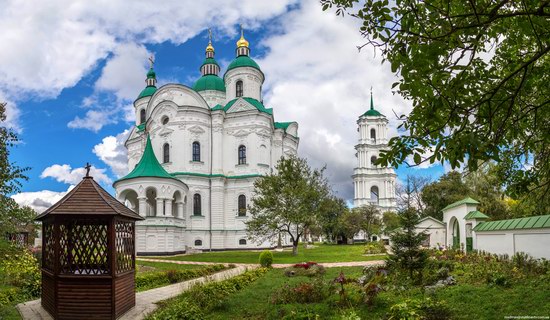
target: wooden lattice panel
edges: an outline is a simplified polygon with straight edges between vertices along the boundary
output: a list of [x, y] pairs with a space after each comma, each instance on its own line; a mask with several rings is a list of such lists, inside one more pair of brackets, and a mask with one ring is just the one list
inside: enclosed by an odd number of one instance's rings
[[55, 251], [54, 225], [50, 223], [44, 223], [43, 228], [43, 237], [44, 241], [43, 256], [43, 267], [48, 270], [53, 271], [54, 267]]
[[95, 224], [84, 221], [80, 221], [77, 223], [65, 225], [60, 225], [60, 251], [61, 273], [70, 274], [95, 275], [108, 274], [110, 269], [108, 263], [108, 236], [106, 224]]
[[134, 227], [134, 223], [132, 222], [116, 221], [115, 226], [115, 233], [116, 231], [115, 239], [116, 261], [116, 272], [119, 273], [126, 271], [132, 270], [133, 268], [134, 238], [133, 240]]

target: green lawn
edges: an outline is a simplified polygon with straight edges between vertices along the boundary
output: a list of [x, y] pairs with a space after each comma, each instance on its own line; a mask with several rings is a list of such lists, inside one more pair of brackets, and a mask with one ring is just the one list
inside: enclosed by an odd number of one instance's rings
[[179, 264], [169, 263], [155, 262], [143, 261], [137, 260], [136, 262], [138, 274], [157, 271], [174, 270], [183, 270], [196, 269], [204, 266], [199, 265]]
[[[315, 248], [307, 249], [302, 245], [299, 246], [297, 255], [293, 257], [291, 248], [287, 248], [281, 252], [273, 251], [274, 259], [273, 263], [278, 264], [298, 263], [302, 262], [311, 261], [322, 263], [333, 262], [367, 261], [384, 259], [385, 255], [369, 256], [363, 256], [364, 244], [346, 245], [334, 245], [318, 244]], [[253, 264], [258, 263], [258, 259], [260, 251], [226, 251], [222, 252], [208, 252], [196, 254], [165, 257], [156, 257], [159, 259], [171, 260], [190, 261], [228, 263], [249, 263]]]

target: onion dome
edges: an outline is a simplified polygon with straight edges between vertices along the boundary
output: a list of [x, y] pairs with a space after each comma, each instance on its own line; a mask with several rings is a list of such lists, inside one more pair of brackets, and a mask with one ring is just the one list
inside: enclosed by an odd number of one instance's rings
[[363, 116], [384, 116], [381, 113], [374, 109], [373, 99], [372, 92], [371, 90], [370, 108], [370, 110], [369, 110], [362, 115]]
[[203, 63], [200, 68], [201, 73], [202, 77], [197, 80], [193, 87], [195, 91], [213, 90], [225, 92], [226, 91], [224, 82], [218, 75], [220, 71], [220, 67], [214, 58], [214, 48], [212, 45], [212, 39], [211, 32], [209, 29], [209, 43], [206, 49], [206, 57]]
[[249, 48], [249, 43], [244, 37], [244, 30], [241, 24], [241, 36], [239, 40], [237, 42], [237, 47], [236, 52], [237, 50], [237, 56], [248, 56], [250, 51]]
[[156, 75], [151, 62], [151, 66], [147, 74], [146, 80], [146, 87], [142, 90], [137, 99], [139, 99], [145, 97], [152, 96], [156, 91], [157, 90], [156, 85]]

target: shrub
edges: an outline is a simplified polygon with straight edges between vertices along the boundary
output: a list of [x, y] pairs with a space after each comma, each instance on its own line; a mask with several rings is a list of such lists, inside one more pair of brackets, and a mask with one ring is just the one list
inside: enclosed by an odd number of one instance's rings
[[29, 250], [24, 249], [17, 253], [13, 253], [5, 255], [5, 259], [2, 263], [0, 273], [4, 275], [5, 283], [22, 289], [20, 293], [31, 298], [39, 296], [41, 288], [41, 274], [39, 269], [38, 262]]
[[209, 275], [211, 274], [228, 268], [221, 264], [217, 265], [210, 265], [195, 269], [183, 270], [169, 270], [162, 272], [149, 272], [141, 274], [137, 274], [135, 279], [136, 289], [139, 291], [150, 289], [191, 279]]
[[285, 276], [289, 277], [296, 276], [305, 276], [307, 277], [322, 276], [326, 273], [326, 269], [322, 265], [318, 264], [315, 264], [310, 267], [306, 268], [302, 267], [296, 267], [294, 266], [286, 268], [284, 272]]
[[433, 300], [429, 298], [424, 299], [408, 299], [404, 302], [393, 305], [390, 309], [388, 320], [403, 319], [423, 319], [430, 320], [449, 319], [451, 315], [450, 311], [446, 305], [442, 302]]
[[323, 301], [328, 295], [327, 288], [324, 282], [320, 279], [317, 279], [311, 282], [302, 282], [292, 286], [286, 284], [273, 292], [271, 299], [271, 303], [276, 304], [301, 303], [314, 303]]
[[266, 268], [270, 268], [273, 262], [273, 256], [272, 252], [268, 250], [265, 250], [261, 252], [259, 258], [259, 262], [261, 266]]
[[382, 241], [377, 241], [375, 242], [369, 242], [365, 247], [364, 253], [367, 254], [383, 254], [387, 252], [387, 251]]
[[511, 283], [507, 275], [497, 272], [492, 272], [487, 275], [486, 280], [487, 284], [499, 286], [504, 287], [510, 287]]

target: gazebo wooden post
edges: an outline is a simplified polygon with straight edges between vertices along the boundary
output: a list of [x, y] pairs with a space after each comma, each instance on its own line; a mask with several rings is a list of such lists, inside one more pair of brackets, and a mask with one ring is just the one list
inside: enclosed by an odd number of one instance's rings
[[112, 279], [113, 284], [111, 288], [111, 303], [113, 308], [112, 313], [115, 314], [116, 312], [116, 302], [115, 298], [116, 294], [116, 258], [114, 255], [116, 254], [115, 243], [116, 239], [115, 238], [116, 233], [115, 226], [115, 217], [109, 222], [108, 229], [108, 241], [107, 245], [108, 255], [108, 263], [110, 266], [110, 272]]

